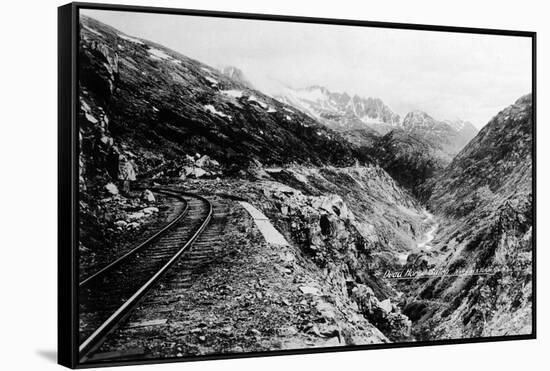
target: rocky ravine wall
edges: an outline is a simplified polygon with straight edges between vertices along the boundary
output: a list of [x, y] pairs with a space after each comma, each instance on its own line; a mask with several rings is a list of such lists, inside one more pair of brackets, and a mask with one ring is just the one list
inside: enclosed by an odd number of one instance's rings
[[397, 253], [412, 244], [424, 228], [422, 224], [423, 209], [381, 169], [375, 166], [357, 167], [344, 168], [310, 168], [296, 167], [285, 169], [271, 169], [256, 171], [259, 178], [251, 182], [240, 180], [221, 182], [215, 185], [215, 192], [229, 194], [246, 200], [263, 211], [291, 243], [299, 248], [304, 256], [315, 263], [316, 269], [321, 270], [328, 279], [329, 289], [343, 292], [350, 298], [365, 317], [392, 341], [411, 340], [411, 321], [401, 313], [396, 300], [399, 294], [378, 275], [386, 269], [398, 267]]
[[530, 334], [532, 330], [532, 236], [533, 214], [532, 173], [532, 95], [526, 95], [496, 115], [435, 180], [429, 205], [442, 221], [434, 240], [434, 249], [410, 262], [410, 268], [440, 268], [458, 276], [436, 277], [414, 282], [401, 288], [408, 296], [404, 311], [419, 325], [414, 329], [418, 337], [429, 339], [450, 338], [464, 338], [520, 334]]

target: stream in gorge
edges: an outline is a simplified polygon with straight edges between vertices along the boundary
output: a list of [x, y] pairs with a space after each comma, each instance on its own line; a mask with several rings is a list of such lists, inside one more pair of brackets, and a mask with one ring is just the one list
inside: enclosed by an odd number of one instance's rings
[[426, 218], [424, 221], [425, 224], [429, 224], [430, 226], [416, 245], [416, 246], [411, 249], [411, 251], [398, 254], [398, 258], [401, 265], [405, 265], [407, 261], [408, 256], [412, 253], [420, 252], [424, 250], [428, 251], [432, 249], [431, 243], [435, 237], [435, 233], [439, 227], [439, 224], [436, 220], [433, 214], [432, 214], [425, 210]]

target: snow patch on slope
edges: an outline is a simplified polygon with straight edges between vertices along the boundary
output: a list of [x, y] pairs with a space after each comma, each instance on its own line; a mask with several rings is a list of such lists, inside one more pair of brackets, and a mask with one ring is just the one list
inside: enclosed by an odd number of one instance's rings
[[231, 116], [228, 115], [223, 112], [218, 110], [212, 105], [208, 104], [203, 106], [204, 110], [210, 113], [218, 116], [223, 118], [227, 118], [230, 120], [231, 120]]
[[161, 60], [166, 60], [173, 59], [172, 57], [161, 50], [154, 48], [150, 48], [152, 49], [149, 49], [150, 56], [152, 59]]
[[218, 83], [218, 81], [213, 78], [212, 78], [208, 76], [205, 76], [203, 77], [213, 85], [217, 85]]
[[83, 28], [92, 33], [99, 36], [103, 36], [100, 32], [84, 24], [83, 23]]
[[250, 102], [254, 102], [260, 105], [262, 108], [266, 109], [269, 107], [265, 103], [259, 100], [254, 96], [252, 95], [248, 97], [248, 101]]
[[117, 36], [124, 40], [132, 42], [138, 44], [144, 44], [141, 40], [128, 36], [121, 34], [117, 34]]
[[241, 98], [243, 94], [243, 91], [241, 90], [232, 89], [230, 90], [222, 90], [221, 93], [227, 96], [234, 98]]

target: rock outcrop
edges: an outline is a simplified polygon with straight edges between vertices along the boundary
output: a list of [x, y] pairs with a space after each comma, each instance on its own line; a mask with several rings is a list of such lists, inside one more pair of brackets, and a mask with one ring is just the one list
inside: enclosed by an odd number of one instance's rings
[[402, 314], [399, 308], [388, 299], [381, 301], [378, 300], [371, 289], [367, 285], [359, 284], [351, 290], [351, 297], [357, 302], [359, 309], [369, 321], [375, 325], [383, 333], [390, 339], [394, 341], [402, 341], [411, 340], [411, 330], [412, 324], [408, 317]]

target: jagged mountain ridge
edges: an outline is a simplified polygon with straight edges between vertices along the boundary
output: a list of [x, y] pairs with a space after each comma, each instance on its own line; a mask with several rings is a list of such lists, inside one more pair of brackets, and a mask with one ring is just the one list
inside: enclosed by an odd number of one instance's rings
[[279, 100], [293, 106], [321, 122], [330, 128], [340, 132], [354, 144], [373, 148], [373, 142], [376, 136], [388, 134], [391, 130], [404, 130], [419, 139], [429, 142], [433, 152], [445, 153], [437, 156], [437, 161], [442, 161], [445, 165], [477, 134], [477, 129], [469, 122], [458, 119], [440, 121], [421, 111], [411, 111], [402, 119], [378, 98], [363, 98], [356, 95], [351, 96], [346, 93], [332, 92], [323, 86], [312, 86], [300, 89], [285, 88], [282, 93], [275, 96]]
[[405, 131], [417, 134], [441, 149], [452, 157], [458, 153], [476, 134], [477, 130], [470, 122], [459, 120], [453, 120], [439, 121], [422, 111], [411, 111], [404, 118], [401, 126]]
[[376, 130], [378, 132], [386, 132], [400, 123], [400, 117], [388, 107], [378, 98], [363, 98], [356, 95], [351, 96], [346, 93], [333, 92], [321, 86], [310, 86], [310, 87], [299, 89], [286, 88], [283, 92], [274, 96], [279, 100], [295, 107], [318, 120], [334, 130], [343, 131], [368, 128]]

